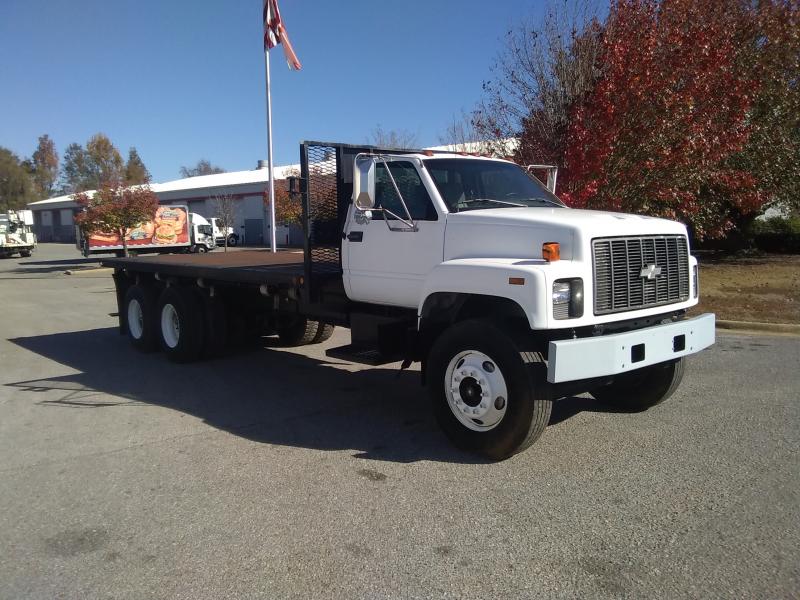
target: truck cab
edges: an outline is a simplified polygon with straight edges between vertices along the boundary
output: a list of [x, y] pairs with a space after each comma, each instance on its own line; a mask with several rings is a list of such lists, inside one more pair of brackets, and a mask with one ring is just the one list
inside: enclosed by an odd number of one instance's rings
[[195, 253], [206, 253], [216, 248], [216, 241], [214, 235], [213, 226], [210, 220], [197, 213], [190, 213], [189, 218], [191, 226], [191, 244], [188, 251]]
[[215, 241], [218, 246], [222, 246], [226, 245], [230, 247], [234, 247], [238, 245], [239, 239], [232, 226], [224, 227], [221, 226], [221, 218], [213, 217], [208, 219], [213, 228], [213, 234]]
[[33, 213], [29, 210], [21, 210], [0, 213], [0, 258], [9, 257], [16, 253], [23, 257], [30, 257], [37, 244], [36, 237], [32, 230], [33, 222]]

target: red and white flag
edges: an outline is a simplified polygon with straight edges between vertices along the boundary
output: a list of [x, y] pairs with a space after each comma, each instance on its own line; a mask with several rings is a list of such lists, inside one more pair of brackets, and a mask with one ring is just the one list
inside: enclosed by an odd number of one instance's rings
[[295, 70], [300, 70], [302, 66], [293, 49], [282, 21], [276, 0], [264, 0], [263, 5], [263, 13], [264, 47], [265, 51], [274, 47], [281, 43], [289, 68]]

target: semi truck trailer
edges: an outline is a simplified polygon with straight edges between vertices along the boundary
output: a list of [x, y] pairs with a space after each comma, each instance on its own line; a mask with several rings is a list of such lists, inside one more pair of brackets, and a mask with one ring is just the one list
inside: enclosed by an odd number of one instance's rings
[[698, 261], [691, 255], [686, 226], [677, 222], [646, 216], [566, 208], [555, 194], [555, 170], [549, 167], [545, 183], [527, 169], [507, 160], [446, 152], [412, 151], [310, 141], [301, 143], [301, 175], [290, 180], [290, 188], [303, 204], [304, 251], [298, 252], [245, 251], [225, 254], [161, 256], [102, 260], [114, 271], [120, 330], [139, 351], [162, 350], [172, 361], [185, 362], [211, 357], [246, 333], [276, 333], [285, 345], [317, 344], [328, 339], [336, 325], [350, 330], [351, 343], [326, 350], [329, 357], [370, 365], [401, 362], [401, 369], [420, 362], [420, 376], [440, 427], [456, 446], [499, 461], [528, 448], [546, 429], [554, 400], [587, 391], [597, 400], [630, 411], [644, 410], [666, 400], [681, 383], [687, 358], [714, 343], [715, 315], [687, 316], [687, 310], [699, 303]]

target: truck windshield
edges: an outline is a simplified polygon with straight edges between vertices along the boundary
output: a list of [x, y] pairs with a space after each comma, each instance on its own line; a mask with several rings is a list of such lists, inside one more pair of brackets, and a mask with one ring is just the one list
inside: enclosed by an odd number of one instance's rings
[[429, 171], [440, 194], [451, 212], [492, 208], [499, 208], [557, 206], [561, 207], [566, 206], [541, 183], [515, 164], [489, 160], [461, 159], [430, 159], [423, 162]]

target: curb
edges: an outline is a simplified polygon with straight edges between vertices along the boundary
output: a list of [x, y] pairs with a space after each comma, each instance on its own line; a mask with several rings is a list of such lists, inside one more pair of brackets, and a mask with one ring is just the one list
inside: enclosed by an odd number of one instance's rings
[[745, 321], [717, 320], [716, 327], [723, 330], [738, 331], [765, 332], [787, 334], [800, 336], [800, 325], [798, 324], [753, 322]]

